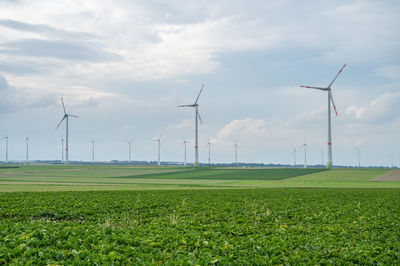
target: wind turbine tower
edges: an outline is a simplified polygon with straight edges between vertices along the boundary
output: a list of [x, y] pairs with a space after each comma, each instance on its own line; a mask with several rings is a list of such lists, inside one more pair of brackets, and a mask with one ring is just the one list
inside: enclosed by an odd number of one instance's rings
[[153, 140], [154, 142], [155, 140], [158, 144], [158, 166], [160, 166], [160, 150], [161, 138], [161, 134], [159, 137]]
[[391, 168], [395, 167], [394, 166], [394, 157], [393, 153], [390, 154], [391, 160]]
[[28, 165], [29, 159], [29, 138], [27, 137], [25, 138], [26, 144], [26, 162]]
[[294, 166], [295, 168], [297, 164], [296, 159], [297, 154], [296, 147], [293, 146], [295, 145], [291, 145], [292, 149], [293, 149], [294, 161]]
[[207, 144], [208, 146], [208, 165], [211, 166], [211, 146], [212, 144], [209, 139]]
[[198, 121], [199, 119], [201, 124], [202, 122], [202, 120], [199, 112], [199, 108], [198, 101], [201, 94], [203, 90], [204, 86], [204, 84], [203, 84], [197, 97], [194, 103], [195, 104], [185, 105], [178, 105], [178, 107], [194, 107], [195, 109], [195, 157], [194, 166], [197, 167], [198, 167], [199, 162], [198, 161]]
[[235, 165], [237, 165], [237, 153], [238, 145], [236, 141], [234, 145], [233, 145], [235, 148]]
[[184, 166], [186, 167], [187, 166], [186, 153], [186, 147], [187, 141], [185, 140], [183, 141], [184, 149]]
[[360, 159], [361, 155], [360, 157], [361, 152], [358, 146], [355, 148], [357, 149], [357, 153], [356, 154], [358, 158], [358, 165], [359, 169], [361, 167], [360, 164], [361, 159], [360, 161]]
[[320, 147], [317, 148], [320, 150], [321, 154], [321, 165], [325, 164], [324, 163], [324, 159], [323, 161], [324, 155], [324, 150]]
[[327, 145], [328, 149], [327, 164], [327, 168], [332, 168], [333, 164], [332, 159], [332, 149], [331, 128], [331, 102], [333, 106], [337, 117], [337, 111], [334, 102], [331, 90], [331, 87], [346, 65], [346, 63], [339, 71], [334, 78], [327, 87], [321, 87], [305, 86], [301, 86], [299, 87], [307, 88], [316, 89], [329, 92], [328, 93], [328, 141]]
[[95, 142], [92, 138], [91, 142], [92, 144], [92, 162], [94, 162], [94, 160], [95, 154], [94, 156], [95, 152]]
[[62, 146], [61, 156], [62, 154], [61, 159], [62, 163], [64, 160], [64, 142], [63, 133], [62, 135], [62, 136], [61, 142]]
[[5, 138], [4, 137], [6, 144], [6, 150], [5, 157], [7, 163], [8, 161], [8, 133]]
[[63, 121], [66, 120], [66, 140], [65, 157], [65, 164], [67, 164], [69, 163], [69, 159], [68, 154], [69, 153], [68, 146], [69, 141], [68, 134], [68, 120], [70, 116], [73, 117], [78, 117], [78, 116], [67, 113], [65, 107], [63, 100], [63, 98], [61, 98], [62, 105], [63, 107], [64, 115], [60, 122], [57, 126], [56, 129], [60, 126]]
[[131, 147], [133, 140], [129, 140], [131, 141], [127, 141], [127, 142], [129, 146], [129, 157], [128, 158], [130, 159], [128, 160], [130, 165], [131, 161]]
[[305, 138], [304, 144], [300, 145], [300, 147], [304, 147], [304, 168], [307, 168], [307, 147], [306, 140]]

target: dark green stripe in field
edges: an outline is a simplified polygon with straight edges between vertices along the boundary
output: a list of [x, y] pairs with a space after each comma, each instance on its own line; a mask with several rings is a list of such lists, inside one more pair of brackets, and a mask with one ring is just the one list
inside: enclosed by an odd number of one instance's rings
[[229, 169], [207, 168], [194, 168], [184, 171], [166, 173], [138, 175], [122, 177], [117, 178], [130, 178], [135, 179], [139, 178], [160, 179], [194, 179], [217, 180], [280, 180], [300, 176], [307, 175], [319, 172], [326, 171], [326, 169], [256, 169]]

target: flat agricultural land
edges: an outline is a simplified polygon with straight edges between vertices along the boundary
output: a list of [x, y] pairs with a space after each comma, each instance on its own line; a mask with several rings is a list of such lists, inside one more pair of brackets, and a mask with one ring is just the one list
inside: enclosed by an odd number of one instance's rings
[[202, 168], [166, 167], [119, 166], [67, 165], [26, 165], [15, 168], [0, 167], [0, 192], [25, 191], [50, 191], [125, 190], [172, 189], [181, 189], [196, 188], [200, 189], [213, 188], [262, 188], [285, 187], [307, 187], [372, 188], [400, 188], [400, 183], [395, 180], [383, 180], [379, 182], [372, 182], [383, 175], [387, 175], [396, 170], [382, 169], [334, 169], [330, 170], [320, 169], [285, 168], [260, 168], [256, 169], [248, 168], [243, 169], [231, 168]]
[[32, 165], [15, 168], [0, 168], [0, 264], [183, 264], [374, 264], [395, 265], [400, 261], [400, 182], [387, 180], [386, 176], [394, 176], [390, 169], [261, 169], [152, 167], [60, 165]]

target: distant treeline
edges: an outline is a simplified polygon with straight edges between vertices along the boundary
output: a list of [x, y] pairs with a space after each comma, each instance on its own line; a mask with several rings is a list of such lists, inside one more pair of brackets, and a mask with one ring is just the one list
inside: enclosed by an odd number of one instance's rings
[[[200, 167], [259, 167], [274, 167], [297, 168], [303, 168], [303, 164], [297, 164], [296, 166], [287, 164], [276, 164], [268, 163], [270, 164], [260, 163], [210, 163], [212, 164], [204, 163], [199, 163]], [[126, 161], [112, 160], [110, 161], [69, 161], [69, 164], [90, 165], [143, 165], [156, 166], [158, 161]], [[0, 161], [0, 168], [17, 168], [19, 167], [14, 165], [25, 165], [28, 163], [25, 161]], [[32, 160], [27, 164], [64, 164], [64, 162], [60, 160]], [[361, 167], [355, 166], [337, 165], [333, 168], [390, 168], [386, 166], [373, 166]], [[170, 162], [161, 162], [161, 166], [184, 166], [183, 162]], [[326, 165], [317, 164], [319, 165], [308, 165], [307, 168], [326, 168]], [[193, 167], [193, 163], [187, 163], [187, 167]]]

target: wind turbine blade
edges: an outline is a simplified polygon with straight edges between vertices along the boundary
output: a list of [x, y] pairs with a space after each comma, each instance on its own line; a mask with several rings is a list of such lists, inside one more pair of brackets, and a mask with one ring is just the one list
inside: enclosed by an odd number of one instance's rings
[[66, 117], [67, 117], [65, 114], [64, 116], [57, 126], [56, 129], [58, 129], [58, 128]]
[[308, 88], [321, 90], [326, 91], [327, 89], [328, 88], [317, 87], [309, 86], [305, 86], [301, 85], [300, 87], [304, 88]]
[[336, 115], [337, 117], [338, 115], [337, 110], [335, 104], [334, 103], [333, 96], [330, 89], [329, 89], [328, 93], [329, 93], [331, 101], [335, 111]]
[[198, 109], [197, 108], [197, 112], [200, 123], [203, 124], [203, 122]]
[[194, 105], [177, 105], [177, 107], [194, 107]]
[[332, 87], [331, 86], [337, 78], [339, 76], [346, 65], [345, 63], [343, 66], [336, 75], [329, 85], [328, 88]]
[[66, 114], [67, 116], [76, 117], [78, 118], [80, 116], [70, 114]]
[[66, 113], [64, 102], [62, 96], [61, 98], [63, 109], [65, 115]]
[[204, 86], [204, 84], [203, 84], [198, 95], [194, 104], [197, 104], [199, 98], [203, 90]]

